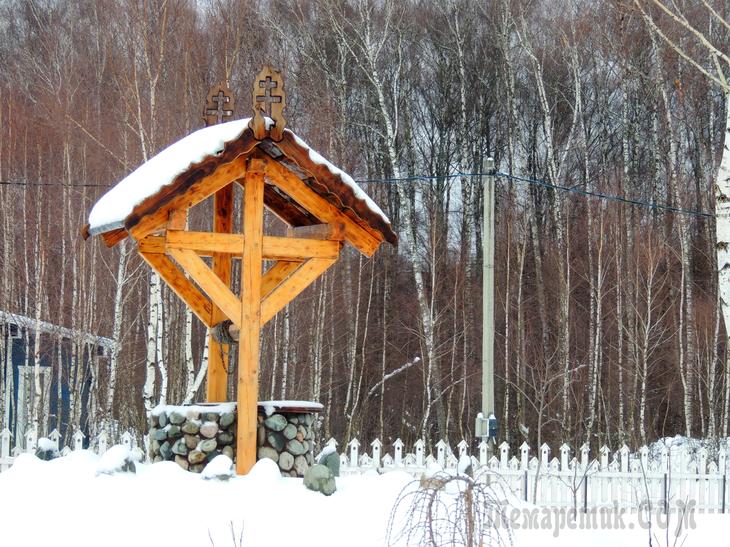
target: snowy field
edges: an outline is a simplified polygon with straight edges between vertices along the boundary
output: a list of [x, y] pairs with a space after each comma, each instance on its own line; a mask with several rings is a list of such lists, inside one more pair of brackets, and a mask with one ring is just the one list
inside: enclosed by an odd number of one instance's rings
[[[331, 498], [306, 490], [300, 479], [281, 479], [274, 463], [267, 460], [258, 463], [248, 476], [234, 478], [229, 481], [205, 480], [199, 475], [186, 472], [171, 462], [139, 466], [137, 473], [97, 474], [106, 464], [89, 451], [80, 451], [49, 462], [44, 462], [31, 455], [21, 455], [10, 470], [0, 474], [0, 546], [97, 546], [112, 547], [149, 546], [193, 547], [274, 546], [384, 546], [391, 508], [404, 488], [416, 488], [417, 484], [406, 473], [394, 472], [380, 475], [375, 472], [337, 479], [338, 490]], [[591, 529], [569, 529], [564, 522], [556, 529], [555, 514], [513, 501], [506, 509], [507, 515], [521, 517], [528, 512], [539, 529], [516, 529], [510, 537], [503, 532], [504, 544], [569, 546], [578, 545], [649, 545], [649, 534], [642, 517], [626, 514], [612, 520], [610, 527], [591, 524]], [[680, 535], [676, 545], [697, 546], [726, 545], [730, 515], [695, 515], [687, 520], [691, 528]], [[668, 541], [665, 531], [655, 521], [653, 545], [675, 545], [674, 530], [678, 519], [673, 516]], [[625, 529], [615, 530], [616, 523]]]

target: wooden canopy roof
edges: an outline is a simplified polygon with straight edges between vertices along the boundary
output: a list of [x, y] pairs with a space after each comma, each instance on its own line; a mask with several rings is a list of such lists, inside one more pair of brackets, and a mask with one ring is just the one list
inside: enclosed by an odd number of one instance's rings
[[[383, 241], [397, 245], [397, 237], [385, 215], [348, 175], [331, 164], [288, 129], [284, 129], [281, 140], [274, 142], [267, 133], [262, 139], [257, 139], [245, 119], [214, 127], [238, 124], [244, 128], [236, 138], [224, 142], [222, 147], [192, 163], [182, 172], [134, 205], [130, 213], [111, 222], [96, 226], [88, 224], [84, 227], [84, 237], [100, 234], [108, 246], [113, 246], [130, 234], [138, 241], [152, 233], [165, 228], [172, 211], [189, 208], [243, 177], [251, 160], [258, 160], [266, 165], [264, 205], [292, 228], [328, 223], [344, 224], [344, 238], [362, 253], [371, 256]], [[160, 181], [149, 181], [151, 186]]]

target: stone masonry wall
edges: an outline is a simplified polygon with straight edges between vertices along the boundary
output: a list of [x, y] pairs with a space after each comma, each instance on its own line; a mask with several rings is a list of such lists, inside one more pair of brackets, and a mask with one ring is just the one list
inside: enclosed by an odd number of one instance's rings
[[258, 414], [257, 444], [257, 459], [270, 458], [278, 464], [283, 476], [303, 477], [308, 468], [313, 465], [314, 441], [314, 415], [310, 413], [289, 413], [280, 411], [267, 417], [265, 414]]
[[149, 433], [150, 445], [150, 457], [153, 462], [166, 461], [174, 461], [183, 468], [192, 472], [200, 473], [208, 462], [221, 453], [235, 460], [236, 419], [235, 404], [220, 404], [207, 407], [202, 405], [157, 407], [151, 415], [151, 425]]
[[[179, 406], [160, 406], [153, 410], [150, 417], [149, 444], [150, 458], [153, 462], [174, 461], [183, 468], [192, 472], [200, 473], [208, 462], [221, 453], [235, 460], [236, 426], [236, 403], [219, 403], [219, 404]], [[274, 409], [267, 405], [259, 405], [257, 439], [257, 459], [268, 458], [277, 463], [284, 477], [302, 477], [313, 463], [315, 413], [297, 411], [288, 411], [282, 408]]]

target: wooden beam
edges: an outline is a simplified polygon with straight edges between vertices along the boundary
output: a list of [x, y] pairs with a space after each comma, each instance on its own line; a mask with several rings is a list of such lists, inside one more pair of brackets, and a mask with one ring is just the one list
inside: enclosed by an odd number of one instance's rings
[[304, 182], [283, 166], [276, 162], [269, 162], [266, 168], [266, 173], [270, 180], [274, 184], [301, 206], [317, 217], [321, 221], [327, 223], [338, 223], [343, 224], [347, 240], [362, 253], [368, 256], [372, 256], [382, 242], [367, 230], [355, 222], [330, 203], [315, 192]]
[[135, 239], [139, 240], [167, 224], [170, 211], [174, 209], [187, 209], [202, 201], [230, 183], [245, 172], [247, 157], [243, 154], [229, 162], [218, 166], [212, 173], [196, 181], [184, 192], [170, 197], [168, 202], [138, 220], [132, 214], [128, 219], [129, 225], [126, 226], [129, 232]]
[[187, 209], [174, 209], [169, 212], [169, 217], [167, 227], [168, 230], [185, 230], [187, 226], [187, 221], [188, 213]]
[[[235, 256], [240, 256], [244, 245], [244, 234], [226, 234], [207, 232], [178, 231], [168, 230], [165, 243], [167, 250], [176, 249], [184, 249], [193, 251], [204, 256], [209, 256], [215, 253], [224, 253]], [[300, 239], [281, 237], [266, 236], [262, 237], [263, 245], [263, 258], [267, 260], [303, 260], [309, 258], [336, 258], [339, 254], [340, 244], [336, 241], [325, 241], [314, 239]]]
[[273, 291], [264, 299], [261, 305], [261, 319], [263, 325], [271, 319], [282, 309], [337, 261], [334, 259], [319, 259], [313, 258], [304, 263], [301, 267], [288, 277]]
[[306, 226], [290, 227], [287, 230], [287, 236], [291, 238], [328, 240], [343, 241], [346, 237], [343, 223], [331, 223], [329, 224], [319, 224]]
[[186, 304], [207, 327], [211, 328], [215, 323], [212, 319], [212, 304], [208, 298], [204, 296], [194, 284], [188, 280], [172, 261], [166, 255], [157, 253], [148, 253], [140, 250], [140, 254], [153, 270], [155, 270], [168, 285]]
[[278, 261], [266, 272], [262, 279], [261, 298], [263, 299], [267, 296], [287, 278], [302, 265], [303, 262], [297, 261]]
[[[206, 392], [206, 398], [208, 402], [222, 402], [228, 400], [227, 387], [228, 356], [229, 346], [218, 342], [210, 331], [208, 337], [208, 362]], [[213, 228], [216, 233], [231, 233], [233, 228], [233, 205], [234, 187], [232, 183], [214, 194], [214, 205]], [[232, 255], [221, 253], [212, 253], [212, 270], [226, 286], [230, 287], [232, 263]], [[215, 325], [225, 319], [225, 313], [217, 306], [213, 304], [212, 313], [212, 320]]]
[[241, 310], [237, 394], [238, 423], [237, 428], [237, 448], [236, 473], [247, 474], [256, 462], [258, 381], [258, 374], [260, 354], [261, 302], [263, 239], [264, 173], [248, 171], [246, 175], [244, 186], [243, 221], [243, 241], [241, 271]]
[[138, 241], [138, 249], [140, 253], [155, 254], [165, 254], [165, 239], [163, 236], [149, 235]]
[[192, 278], [198, 285], [234, 324], [240, 325], [241, 304], [237, 297], [194, 251], [183, 249], [171, 248], [168, 252]]

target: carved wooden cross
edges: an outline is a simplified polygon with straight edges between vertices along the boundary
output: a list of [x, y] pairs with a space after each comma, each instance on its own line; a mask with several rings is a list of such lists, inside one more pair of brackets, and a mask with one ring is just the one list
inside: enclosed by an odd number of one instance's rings
[[[254, 81], [253, 98], [253, 107], [254, 115], [249, 125], [253, 131], [255, 138], [261, 140], [268, 137], [277, 142], [281, 140], [286, 122], [283, 116], [283, 110], [286, 105], [286, 98], [283, 80], [279, 71], [275, 70], [269, 66], [264, 66]], [[273, 123], [268, 129], [264, 116], [269, 117]], [[272, 90], [276, 90], [275, 95]], [[263, 88], [263, 94], [260, 93]]]
[[263, 109], [269, 117], [272, 115], [272, 103], [281, 103], [283, 97], [271, 94], [272, 90], [278, 88], [278, 83], [272, 80], [271, 76], [267, 76], [266, 79], [258, 82], [258, 86], [264, 89], [264, 96], [260, 95], [256, 96], [256, 101], [265, 103]]
[[211, 87], [208, 94], [207, 99], [206, 108], [204, 112], [204, 119], [207, 126], [218, 124], [223, 122], [225, 118], [232, 118], [234, 111], [234, 98], [229, 88], [222, 82]]

